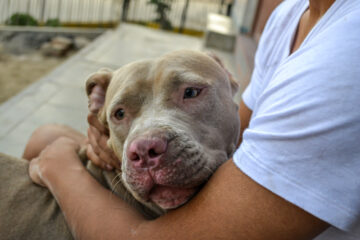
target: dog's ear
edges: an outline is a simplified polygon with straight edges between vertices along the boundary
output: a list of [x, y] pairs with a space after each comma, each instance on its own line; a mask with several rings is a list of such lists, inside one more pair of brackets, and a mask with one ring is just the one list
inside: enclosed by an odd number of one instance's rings
[[105, 112], [101, 111], [104, 105], [105, 101], [106, 92], [109, 85], [112, 77], [113, 75], [113, 71], [109, 69], [103, 68], [98, 71], [97, 72], [90, 75], [86, 82], [86, 92], [88, 96], [89, 100], [89, 105], [88, 105], [90, 113], [98, 114], [98, 115], [100, 122], [105, 123], [106, 119]]
[[212, 52], [206, 52], [206, 54], [214, 60], [215, 60], [215, 62], [219, 64], [226, 73], [230, 82], [231, 89], [232, 93], [232, 96], [234, 96], [238, 90], [239, 89], [239, 85], [238, 83], [233, 76], [226, 68], [220, 58]]

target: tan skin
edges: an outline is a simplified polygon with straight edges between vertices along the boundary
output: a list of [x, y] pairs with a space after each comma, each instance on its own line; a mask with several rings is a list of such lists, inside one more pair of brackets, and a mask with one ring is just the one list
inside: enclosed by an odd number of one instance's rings
[[300, 21], [294, 40], [291, 51], [290, 52], [292, 53], [296, 51], [301, 45], [304, 40], [311, 30], [316, 24], [319, 20], [322, 17], [335, 1], [336, 0], [310, 0], [310, 4], [309, 7], [304, 13]]
[[[110, 191], [105, 189], [93, 179], [80, 162], [75, 152], [79, 147], [79, 142], [66, 138], [61, 138], [56, 140], [42, 151], [39, 157], [31, 161], [29, 173], [33, 181], [49, 188], [58, 201], [68, 223], [76, 238], [81, 239], [212, 239], [288, 239], [296, 240], [311, 239], [326, 229], [328, 224], [309, 214], [259, 185], [239, 170], [231, 159], [222, 165], [202, 190], [188, 204], [153, 221], [147, 221], [120, 199], [112, 196]], [[318, 20], [335, 1], [325, 0], [310, 1], [310, 7], [301, 20], [291, 52], [296, 51], [305, 37]], [[241, 101], [239, 112], [242, 124], [241, 128], [243, 132], [249, 124], [252, 111]], [[98, 137], [104, 135], [95, 128], [88, 132]], [[102, 147], [94, 143], [96, 151], [102, 151]], [[99, 159], [99, 165], [104, 166], [104, 161]], [[108, 160], [108, 165], [113, 161]]]

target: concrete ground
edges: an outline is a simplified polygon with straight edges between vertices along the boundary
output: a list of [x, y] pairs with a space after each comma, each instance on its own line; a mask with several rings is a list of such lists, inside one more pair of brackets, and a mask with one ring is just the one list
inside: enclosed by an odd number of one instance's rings
[[[85, 133], [87, 128], [86, 118], [87, 114], [87, 99], [84, 88], [85, 81], [88, 75], [103, 67], [115, 69], [135, 60], [160, 56], [167, 52], [182, 49], [203, 50], [202, 39], [151, 29], [135, 25], [123, 24], [115, 30], [106, 32], [81, 51], [43, 78], [0, 106], [0, 151], [17, 157], [21, 157], [24, 147], [32, 132], [38, 127], [44, 124], [51, 123], [65, 124]], [[233, 54], [214, 50], [217, 55], [222, 59], [229, 70], [236, 75]]]

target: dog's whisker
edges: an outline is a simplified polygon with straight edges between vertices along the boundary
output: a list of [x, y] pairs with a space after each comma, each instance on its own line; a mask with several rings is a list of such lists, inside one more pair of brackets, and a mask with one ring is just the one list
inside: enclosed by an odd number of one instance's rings
[[121, 175], [119, 172], [113, 179], [111, 183], [111, 192], [113, 193], [117, 193], [115, 192], [116, 190], [117, 185], [121, 183]]

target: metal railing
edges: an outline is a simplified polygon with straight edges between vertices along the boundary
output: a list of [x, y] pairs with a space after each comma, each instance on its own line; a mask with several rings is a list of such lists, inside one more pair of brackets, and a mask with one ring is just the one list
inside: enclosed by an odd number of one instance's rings
[[119, 0], [0, 0], [0, 23], [4, 24], [13, 14], [18, 13], [27, 14], [36, 19], [39, 24], [44, 24], [49, 20], [57, 19], [61, 24], [96, 24], [100, 25], [112, 23], [116, 23], [119, 21], [121, 12], [121, 5]]
[[[112, 26], [117, 24], [121, 19], [132, 22], [147, 23], [153, 22], [157, 18], [156, 7], [154, 4], [148, 4], [149, 0], [129, 0], [126, 17], [124, 14], [124, 0], [0, 0], [0, 24], [4, 24], [16, 13], [28, 14], [36, 20], [39, 25], [44, 25], [50, 20], [58, 20], [62, 25], [73, 26], [79, 25], [100, 26]], [[223, 0], [163, 0], [171, 7], [167, 13], [167, 17], [173, 27], [181, 29], [185, 28], [199, 31], [203, 31], [206, 26], [207, 14], [211, 12], [224, 13], [227, 7]]]
[[[171, 8], [167, 15], [174, 28], [183, 28], [195, 30], [200, 31], [204, 31], [206, 24], [207, 18], [207, 14], [211, 12], [221, 13], [226, 12], [226, 5], [220, 0], [192, 0], [188, 1], [188, 6], [186, 6], [186, 0], [169, 0], [165, 1], [171, 6]], [[156, 6], [147, 4], [148, 0], [132, 0], [130, 3], [127, 18], [125, 18], [129, 21], [142, 22], [150, 22], [156, 18]], [[182, 18], [185, 14], [185, 18], [182, 22]]]

